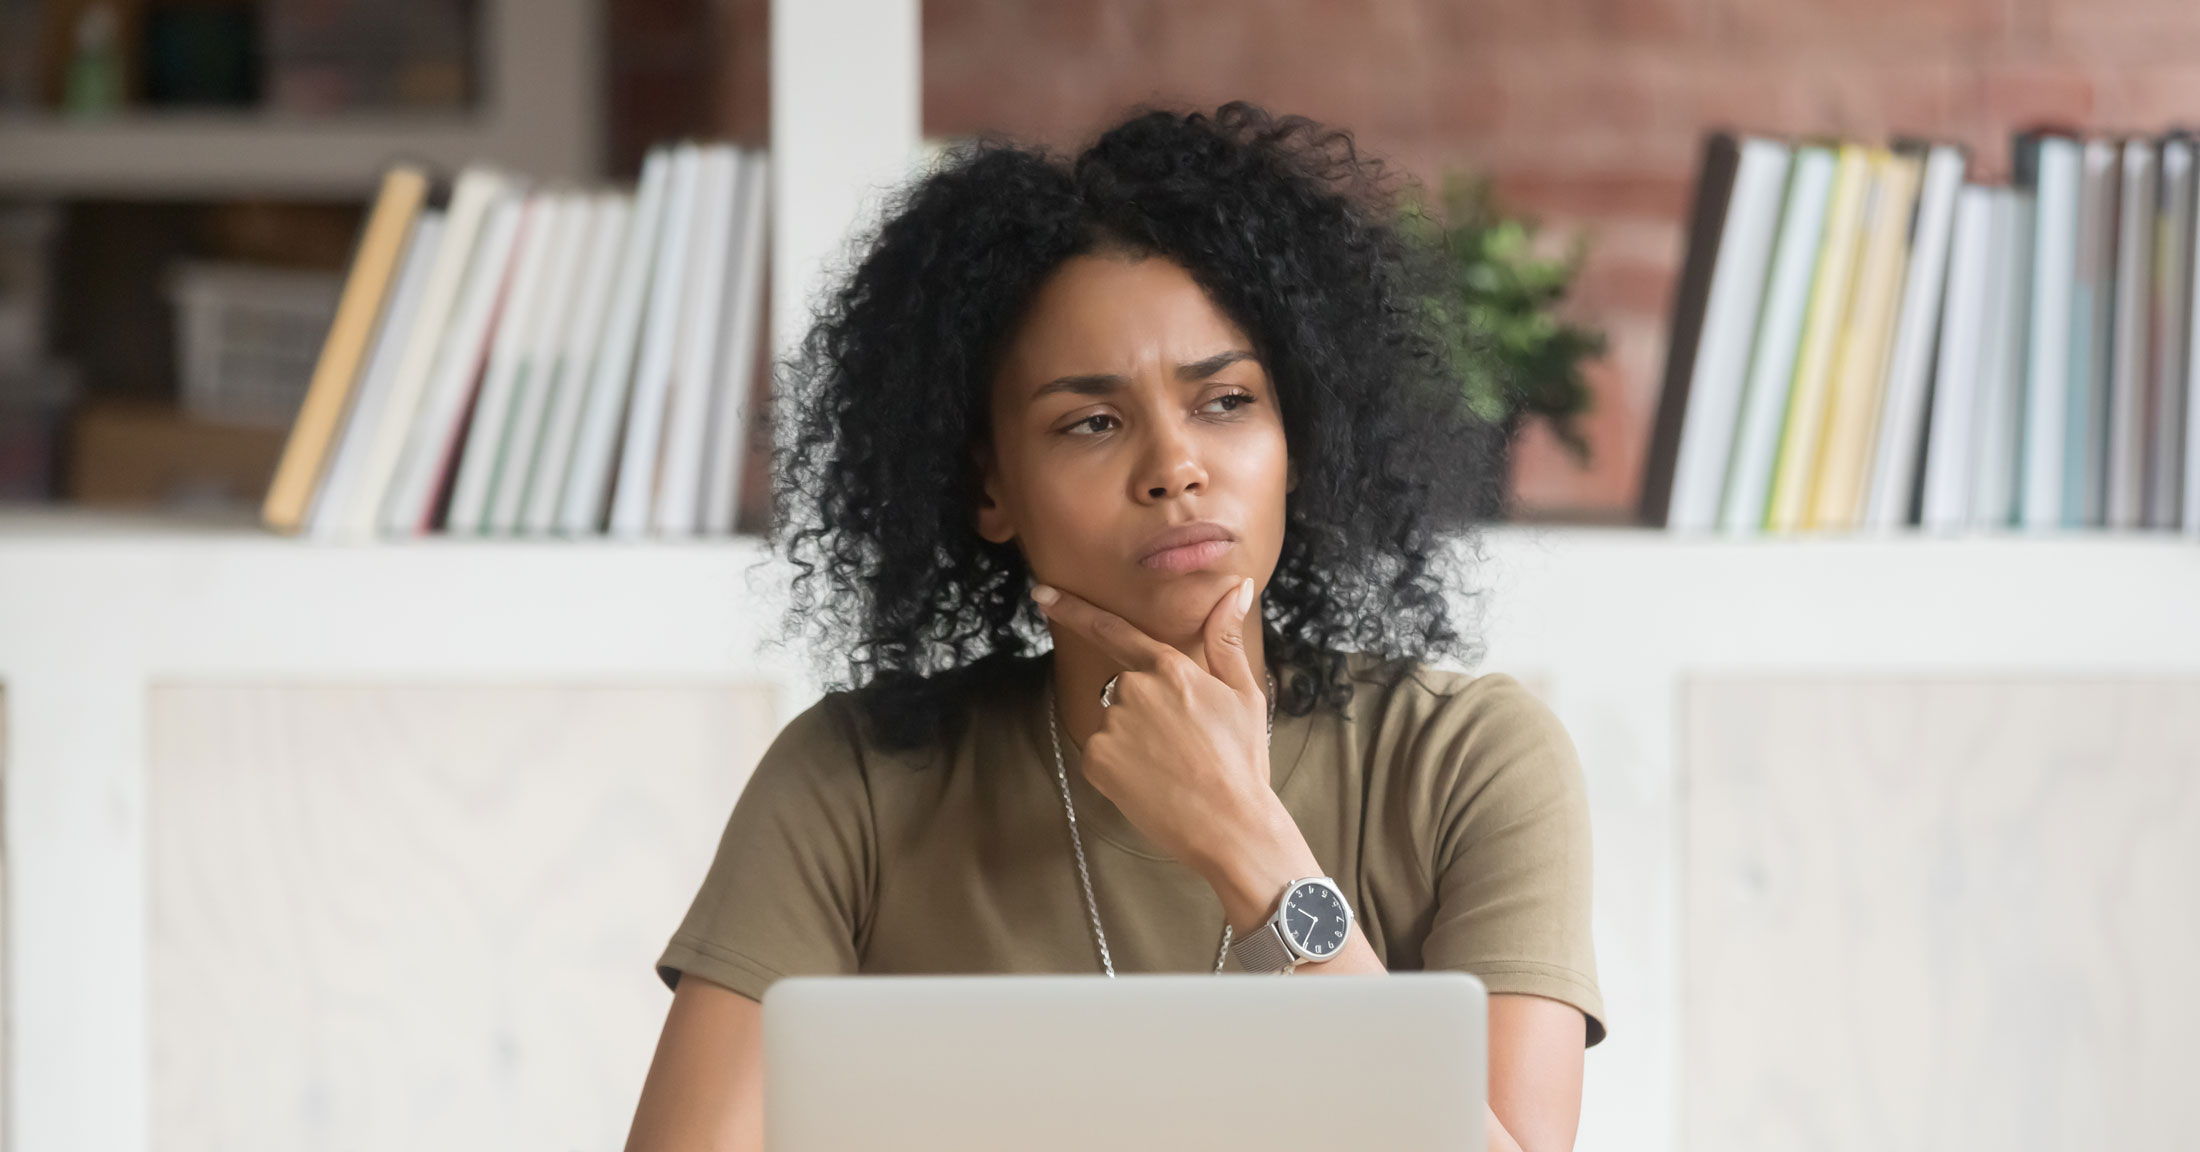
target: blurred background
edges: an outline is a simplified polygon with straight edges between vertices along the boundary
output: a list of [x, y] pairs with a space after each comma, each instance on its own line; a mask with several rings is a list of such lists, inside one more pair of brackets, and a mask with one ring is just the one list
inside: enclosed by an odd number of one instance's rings
[[2191, 1029], [2200, 1007], [2200, 547], [2178, 534], [2104, 531], [1715, 538], [1636, 529], [1707, 131], [1964, 145], [1973, 179], [2008, 182], [2017, 130], [2155, 133], [2200, 119], [2200, 7], [2183, 0], [1201, 0], [0, 0], [0, 1117], [0, 1149], [618, 1147], [668, 997], [651, 972], [755, 758], [822, 689], [808, 655], [767, 645], [784, 576], [762, 555], [761, 461], [750, 457], [731, 539], [301, 541], [257, 522], [385, 168], [411, 160], [439, 181], [482, 162], [563, 188], [631, 188], [653, 146], [681, 138], [732, 142], [772, 159], [769, 346], [783, 348], [839, 238], [929, 143], [994, 131], [1073, 150], [1135, 102], [1249, 100], [1337, 125], [1431, 192], [1448, 186], [1548, 371], [1487, 411], [1509, 434], [1507, 495], [1460, 604], [1496, 669], [1519, 675], [1567, 722], [1588, 773], [1597, 842], [1597, 948], [1612, 1037], [1590, 1053], [1583, 1149], [2192, 1147], [2200, 1138]]

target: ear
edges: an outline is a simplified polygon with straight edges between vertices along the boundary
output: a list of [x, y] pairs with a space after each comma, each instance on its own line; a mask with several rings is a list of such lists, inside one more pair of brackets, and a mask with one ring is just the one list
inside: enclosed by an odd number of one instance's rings
[[973, 513], [974, 528], [983, 539], [995, 544], [1005, 544], [1014, 538], [1016, 534], [1007, 512], [999, 498], [999, 478], [990, 447], [982, 444], [973, 450], [971, 465], [978, 493]]

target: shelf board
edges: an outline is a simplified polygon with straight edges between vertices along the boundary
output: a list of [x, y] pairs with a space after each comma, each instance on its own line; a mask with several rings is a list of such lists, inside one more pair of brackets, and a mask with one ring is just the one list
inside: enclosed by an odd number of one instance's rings
[[384, 166], [398, 159], [413, 159], [447, 171], [476, 158], [498, 161], [522, 171], [578, 179], [555, 157], [501, 138], [492, 119], [463, 116], [355, 116], [322, 118], [250, 113], [131, 114], [104, 120], [15, 117], [0, 119], [0, 189], [37, 195], [189, 196], [274, 195], [313, 198], [362, 198], [370, 194]]
[[538, 179], [586, 183], [600, 176], [601, 70], [594, 0], [485, 0], [484, 89], [478, 109], [465, 115], [381, 114], [313, 116], [257, 111], [129, 112], [108, 118], [81, 119], [49, 114], [0, 114], [0, 195], [156, 197], [274, 197], [362, 199], [370, 195], [383, 168], [393, 160], [413, 160], [448, 173], [474, 160], [497, 164]]

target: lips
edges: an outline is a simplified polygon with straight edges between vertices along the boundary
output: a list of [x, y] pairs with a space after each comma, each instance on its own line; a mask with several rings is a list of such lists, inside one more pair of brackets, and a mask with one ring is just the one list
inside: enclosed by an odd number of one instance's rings
[[1171, 527], [1148, 539], [1141, 550], [1140, 563], [1146, 567], [1169, 571], [1184, 571], [1204, 566], [1228, 552], [1235, 539], [1234, 534], [1221, 525], [1210, 521], [1201, 521]]

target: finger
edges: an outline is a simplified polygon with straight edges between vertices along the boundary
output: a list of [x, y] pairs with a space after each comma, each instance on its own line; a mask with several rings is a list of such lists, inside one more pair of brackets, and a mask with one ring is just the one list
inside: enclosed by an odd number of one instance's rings
[[1126, 620], [1070, 593], [1044, 584], [1036, 584], [1030, 593], [1047, 617], [1086, 639], [1125, 668], [1133, 670], [1160, 671], [1169, 659], [1183, 656], [1176, 649], [1149, 636]]
[[1244, 645], [1243, 632], [1253, 596], [1254, 580], [1247, 578], [1227, 590], [1210, 613], [1203, 629], [1208, 670], [1248, 700], [1260, 692]]

